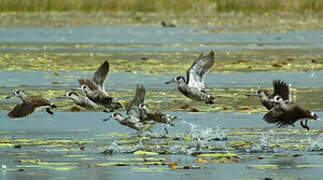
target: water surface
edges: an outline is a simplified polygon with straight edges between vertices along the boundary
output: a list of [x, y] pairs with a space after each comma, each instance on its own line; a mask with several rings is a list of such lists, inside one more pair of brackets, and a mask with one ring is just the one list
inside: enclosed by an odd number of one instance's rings
[[[82, 26], [79, 27], [0, 27], [0, 41], [2, 44], [0, 50], [20, 50], [28, 51], [35, 50], [58, 51], [88, 51], [93, 52], [120, 51], [125, 52], [129, 51], [146, 52], [150, 52], [157, 51], [161, 52], [180, 51], [199, 51], [208, 49], [219, 50], [273, 49], [323, 49], [322, 41], [323, 35], [323, 31], [292, 32], [280, 33], [219, 33], [209, 32], [206, 26], [198, 28], [187, 26], [172, 28], [162, 28], [158, 26]], [[75, 44], [86, 44], [83, 47]], [[71, 44], [76, 46], [65, 46]], [[48, 47], [43, 45], [48, 43]], [[36, 43], [36, 46], [31, 45]]]
[[[176, 127], [168, 127], [169, 133], [166, 139], [162, 137], [164, 126], [159, 125], [153, 129], [154, 133], [150, 134], [140, 142], [134, 131], [113, 121], [104, 122], [100, 119], [107, 117], [107, 113], [81, 112], [83, 113], [57, 112], [53, 118], [44, 112], [38, 112], [26, 118], [17, 120], [11, 120], [5, 117], [5, 111], [0, 111], [2, 122], [0, 129], [2, 141], [6, 139], [15, 145], [19, 145], [19, 139], [31, 140], [36, 138], [42, 144], [23, 144], [19, 149], [12, 146], [0, 146], [1, 163], [8, 167], [0, 171], [3, 178], [16, 179], [33, 179], [90, 178], [94, 179], [109, 178], [126, 179], [130, 176], [137, 178], [148, 178], [163, 179], [171, 177], [190, 179], [203, 178], [201, 179], [217, 178], [236, 179], [274, 177], [272, 176], [314, 179], [319, 179], [322, 173], [322, 155], [320, 151], [323, 147], [320, 134], [323, 123], [310, 121], [311, 131], [301, 130], [299, 126], [282, 129], [267, 124], [261, 119], [263, 113], [246, 114], [234, 113], [200, 113], [166, 112], [180, 118], [174, 122]], [[151, 156], [155, 158], [166, 158], [169, 163], [177, 160], [177, 164], [202, 166], [206, 168], [201, 169], [173, 170], [164, 165], [137, 165], [115, 166], [111, 165], [103, 166], [98, 166], [94, 164], [113, 162], [127, 163], [133, 158], [141, 158], [132, 153], [137, 150], [144, 150], [160, 152], [169, 151], [168, 155]], [[220, 152], [237, 154], [240, 158], [239, 162], [233, 163], [195, 163], [196, 157], [189, 155], [195, 152], [215, 153]], [[54, 140], [74, 140], [76, 143], [54, 144]], [[107, 148], [114, 152], [108, 155], [100, 154]], [[260, 165], [270, 165], [277, 168], [269, 168], [261, 169]], [[87, 140], [88, 142], [77, 144], [78, 141]], [[168, 142], [161, 149], [157, 147]], [[84, 150], [79, 149], [80, 145], [84, 146]], [[249, 146], [242, 143], [254, 143]], [[22, 160], [29, 160], [29, 162], [18, 162]], [[30, 160], [38, 160], [38, 163], [34, 163]], [[17, 142], [11, 142], [12, 137]], [[64, 163], [54, 165], [49, 163]], [[323, 112], [317, 114], [322, 116]], [[212, 140], [219, 137], [219, 140]]]

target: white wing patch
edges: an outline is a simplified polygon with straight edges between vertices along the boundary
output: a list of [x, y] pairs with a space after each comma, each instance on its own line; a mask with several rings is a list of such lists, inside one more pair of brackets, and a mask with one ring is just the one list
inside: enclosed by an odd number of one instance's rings
[[198, 90], [202, 90], [206, 88], [205, 84], [204, 79], [206, 72], [204, 75], [200, 76], [196, 73], [199, 72], [200, 68], [198, 64], [195, 65], [195, 66], [190, 69], [189, 73], [190, 75], [189, 74], [189, 79], [188, 86], [190, 87], [194, 87], [198, 89]]
[[212, 50], [208, 55], [202, 56], [204, 55], [200, 55], [193, 63], [190, 69], [188, 70], [187, 75], [188, 81], [187, 83], [189, 87], [193, 87], [199, 90], [200, 91], [205, 89], [206, 88], [204, 79], [205, 79], [206, 74], [210, 71], [211, 68], [214, 63], [214, 53]]

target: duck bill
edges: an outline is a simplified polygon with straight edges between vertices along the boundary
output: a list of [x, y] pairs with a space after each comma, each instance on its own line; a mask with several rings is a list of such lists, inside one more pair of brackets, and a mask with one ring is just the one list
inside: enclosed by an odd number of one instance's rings
[[112, 116], [109, 116], [111, 117], [101, 120], [104, 121], [108, 121], [112, 119]]
[[4, 98], [8, 99], [12, 98], [12, 96], [10, 95]]
[[164, 83], [167, 84], [175, 83], [177, 81], [174, 79], [171, 80]]
[[310, 112], [310, 119], [314, 119], [315, 120], [320, 121], [319, 115], [318, 117], [314, 112]]

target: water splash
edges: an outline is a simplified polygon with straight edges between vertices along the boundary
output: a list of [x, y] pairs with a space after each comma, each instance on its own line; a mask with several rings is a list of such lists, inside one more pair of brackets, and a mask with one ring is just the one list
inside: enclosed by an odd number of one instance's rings
[[258, 143], [252, 145], [250, 148], [246, 149], [246, 151], [250, 153], [253, 152], [271, 152], [275, 151], [275, 149], [271, 147], [272, 142], [273, 144], [273, 139], [276, 139], [272, 137], [274, 135], [274, 131], [272, 130], [268, 131], [270, 132], [265, 132], [261, 134], [261, 138], [259, 139]]
[[142, 140], [141, 138], [137, 145], [131, 146], [124, 146], [120, 145], [115, 141], [112, 142], [107, 148], [104, 152], [107, 153], [111, 154], [118, 153], [131, 153], [138, 150], [143, 149], [143, 145]]
[[[220, 142], [224, 140], [227, 140], [227, 136], [225, 131], [221, 128], [219, 127], [211, 128], [198, 126], [192, 123], [185, 121], [181, 122], [190, 126], [190, 129], [186, 137], [196, 142], [190, 143], [189, 147], [179, 146], [174, 146], [171, 148], [171, 152], [182, 153], [187, 154], [191, 154], [195, 152], [199, 152], [208, 151], [210, 147], [214, 147], [214, 143], [209, 143], [211, 142], [209, 141], [216, 141], [215, 143]], [[221, 144], [225, 149], [226, 145]], [[218, 147], [217, 144], [216, 147]]]
[[134, 152], [135, 151], [144, 149], [143, 141], [142, 143], [143, 138], [140, 138], [139, 143], [138, 141], [138, 145], [137, 143], [134, 147], [131, 148], [131, 152]]
[[309, 138], [308, 143], [309, 144], [307, 148], [306, 149], [306, 150], [311, 151], [319, 151], [323, 150], [323, 134], [320, 134], [320, 135], [315, 138], [316, 139]]
[[221, 128], [217, 126], [214, 128], [210, 128], [200, 127], [194, 124], [189, 122], [183, 121], [183, 123], [188, 124], [190, 127], [191, 128], [189, 133], [187, 134], [193, 139], [201, 142], [202, 141], [219, 140], [226, 140], [227, 138], [226, 132]]
[[107, 147], [108, 148], [104, 151], [111, 153], [120, 153], [124, 151], [124, 147], [123, 147], [119, 145], [114, 141]]

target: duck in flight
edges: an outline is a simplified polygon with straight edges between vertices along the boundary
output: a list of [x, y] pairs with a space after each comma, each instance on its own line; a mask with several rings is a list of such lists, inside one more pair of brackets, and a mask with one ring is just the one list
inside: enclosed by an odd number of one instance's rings
[[70, 99], [77, 105], [84, 108], [89, 109], [96, 109], [100, 108], [100, 106], [92, 101], [87, 97], [83, 95], [78, 93], [75, 91], [69, 91], [65, 94], [65, 98], [66, 97]]
[[[294, 123], [299, 120], [301, 120], [300, 123], [301, 126], [306, 129], [309, 130], [309, 128], [307, 124], [307, 120], [306, 118], [310, 119], [319, 120], [319, 118], [315, 113], [308, 110], [294, 103], [279, 96], [276, 96], [272, 99], [269, 100], [273, 103], [273, 107], [269, 112], [265, 114], [263, 118], [266, 122], [270, 123], [274, 123], [279, 127], [285, 127], [289, 125], [295, 126], [294, 125]], [[306, 119], [304, 125], [303, 120], [303, 119]]]
[[274, 91], [271, 93], [266, 89], [260, 89], [253, 93], [250, 93], [246, 95], [249, 96], [256, 96], [260, 98], [260, 102], [261, 102], [263, 106], [265, 106], [267, 110], [271, 110], [273, 107], [274, 103], [273, 98], [276, 96], [278, 96], [282, 98], [282, 100], [291, 102], [292, 100], [290, 89], [290, 87], [291, 85], [286, 83], [285, 81], [279, 80], [273, 80], [272, 84], [273, 84]]
[[39, 95], [29, 95], [22, 89], [17, 89], [10, 95], [6, 97], [8, 99], [14, 97], [19, 97], [22, 101], [23, 102], [18, 104], [6, 115], [11, 118], [19, 118], [24, 117], [31, 114], [35, 111], [42, 108], [46, 109], [46, 112], [52, 115], [54, 114], [51, 110], [52, 108], [56, 108], [56, 105], [48, 100], [44, 98], [43, 98]]
[[195, 101], [202, 101], [206, 103], [207, 104], [214, 104], [215, 98], [207, 93], [206, 90], [206, 86], [204, 80], [206, 75], [210, 70], [212, 66], [214, 63], [214, 53], [212, 50], [209, 54], [205, 55], [201, 54], [193, 63], [186, 73], [186, 79], [182, 76], [178, 76], [170, 81], [165, 82], [165, 84], [175, 83], [176, 81], [178, 88], [178, 89], [182, 94], [191, 99]]
[[136, 89], [136, 93], [134, 98], [131, 103], [127, 106], [127, 117], [124, 117], [121, 113], [117, 112], [113, 113], [108, 119], [104, 119], [104, 122], [108, 120], [113, 119], [119, 122], [120, 124], [136, 130], [139, 134], [146, 130], [149, 130], [157, 123], [152, 121], [147, 121], [145, 111], [139, 108], [139, 105], [144, 103], [145, 95], [145, 91], [144, 87], [140, 84], [138, 84]]
[[170, 123], [178, 117], [174, 116], [168, 115], [162, 112], [155, 110], [150, 109], [148, 105], [149, 104], [140, 104], [139, 107], [140, 109], [144, 110], [145, 116], [146, 114], [146, 119], [151, 120], [157, 123], [162, 123], [173, 126], [174, 124]]
[[122, 103], [116, 102], [115, 102], [113, 97], [110, 97], [106, 91], [105, 92], [104, 83], [105, 81], [109, 71], [110, 65], [108, 61], [106, 61], [96, 70], [92, 79], [79, 79], [79, 83], [81, 87], [80, 89], [86, 93], [87, 98], [98, 105], [102, 106], [106, 108], [105, 112], [111, 112], [116, 109], [123, 107]]

